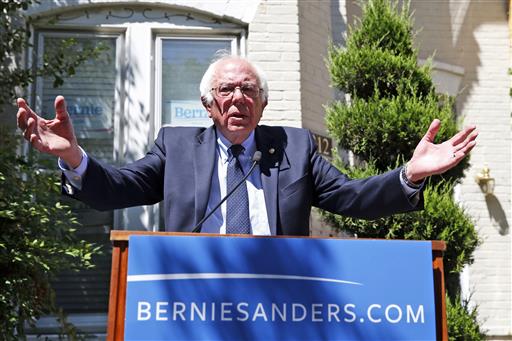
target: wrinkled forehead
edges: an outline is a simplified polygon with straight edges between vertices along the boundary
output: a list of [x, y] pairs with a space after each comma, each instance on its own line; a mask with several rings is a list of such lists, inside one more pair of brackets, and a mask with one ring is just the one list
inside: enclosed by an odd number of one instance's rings
[[242, 59], [229, 59], [220, 61], [218, 65], [216, 66], [213, 78], [213, 85], [228, 83], [232, 84], [251, 83], [259, 85], [260, 81], [256, 71], [252, 65], [246, 61]]

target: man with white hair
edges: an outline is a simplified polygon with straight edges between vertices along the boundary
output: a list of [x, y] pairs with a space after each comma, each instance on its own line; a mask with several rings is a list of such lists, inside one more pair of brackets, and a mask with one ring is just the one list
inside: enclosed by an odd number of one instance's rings
[[[442, 173], [458, 164], [476, 144], [475, 126], [466, 128], [447, 141], [440, 144], [433, 143], [440, 126], [440, 120], [434, 120], [423, 139], [418, 144], [411, 159], [405, 166], [378, 176], [355, 180], [349, 179], [318, 154], [313, 138], [307, 130], [295, 128], [262, 126], [259, 122], [267, 102], [268, 92], [267, 82], [262, 72], [245, 58], [225, 56], [210, 65], [201, 82], [201, 100], [213, 122], [210, 128], [166, 127], [161, 129], [153, 147], [143, 158], [120, 168], [103, 164], [85, 153], [78, 145], [63, 97], [59, 95], [55, 101], [56, 117], [47, 121], [31, 110], [23, 99], [18, 99], [18, 125], [27, 140], [39, 151], [57, 156], [63, 172], [63, 192], [97, 209], [105, 210], [152, 204], [164, 201], [165, 229], [169, 231], [191, 232], [194, 228], [203, 232], [269, 235], [308, 235], [310, 210], [314, 206], [339, 214], [370, 219], [420, 209], [423, 202], [421, 189], [424, 179], [430, 175]], [[218, 207], [221, 200], [229, 193], [228, 199]]]

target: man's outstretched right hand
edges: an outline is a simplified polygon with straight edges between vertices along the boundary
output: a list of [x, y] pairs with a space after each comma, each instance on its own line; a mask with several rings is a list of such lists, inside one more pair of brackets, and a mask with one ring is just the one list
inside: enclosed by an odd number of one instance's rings
[[77, 168], [82, 159], [82, 153], [78, 145], [74, 132], [73, 126], [66, 108], [66, 103], [63, 96], [57, 96], [54, 103], [55, 109], [55, 118], [48, 120], [43, 118], [38, 115], [29, 107], [24, 99], [20, 98], [17, 99], [18, 110], [17, 115], [17, 125], [23, 132], [24, 138], [31, 143], [34, 148], [42, 152], [59, 157], [71, 168]]

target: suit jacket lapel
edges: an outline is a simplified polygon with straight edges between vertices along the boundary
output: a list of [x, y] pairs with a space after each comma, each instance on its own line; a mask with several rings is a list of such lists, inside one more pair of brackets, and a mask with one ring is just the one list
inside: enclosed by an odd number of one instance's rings
[[197, 224], [205, 215], [210, 192], [213, 171], [216, 159], [216, 135], [214, 127], [212, 126], [207, 129], [197, 136], [197, 141], [194, 150], [194, 165], [195, 187], [195, 224]]
[[289, 164], [284, 152], [285, 141], [277, 134], [272, 133], [268, 130], [272, 129], [276, 130], [277, 128], [258, 126], [256, 129], [256, 141], [258, 150], [262, 153], [262, 158], [260, 162], [261, 179], [263, 188], [268, 219], [272, 235], [276, 235], [278, 232], [278, 184], [279, 172], [289, 168]]

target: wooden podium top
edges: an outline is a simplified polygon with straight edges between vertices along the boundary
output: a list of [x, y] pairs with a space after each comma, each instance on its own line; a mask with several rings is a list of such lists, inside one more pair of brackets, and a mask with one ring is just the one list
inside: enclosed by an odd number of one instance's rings
[[[128, 241], [130, 235], [146, 235], [169, 236], [191, 236], [195, 235], [220, 237], [227, 236], [247, 237], [258, 238], [266, 238], [270, 237], [275, 238], [321, 238], [326, 239], [326, 237], [305, 236], [266, 236], [244, 235], [211, 234], [207, 233], [203, 233], [171, 232], [163, 232], [141, 231], [115, 230], [112, 230], [110, 236], [110, 241]], [[432, 250], [444, 252], [446, 249], [446, 243], [441, 240], [431, 240], [432, 246]], [[349, 238], [327, 237], [330, 239], [351, 239]], [[356, 238], [363, 240], [366, 238]]]

